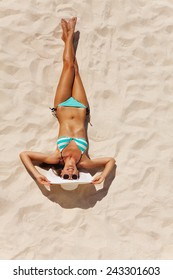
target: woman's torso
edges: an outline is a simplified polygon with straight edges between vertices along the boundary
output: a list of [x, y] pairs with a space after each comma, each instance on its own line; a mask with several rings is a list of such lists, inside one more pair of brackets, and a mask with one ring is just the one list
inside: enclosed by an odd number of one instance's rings
[[86, 109], [84, 108], [64, 107], [58, 107], [56, 113], [59, 123], [59, 129], [58, 138], [64, 136], [81, 138], [87, 139], [86, 138], [85, 122], [86, 118]]
[[85, 161], [87, 157], [85, 154], [86, 150], [87, 150], [88, 146], [86, 139], [87, 138], [86, 133], [85, 125], [86, 117], [86, 108], [64, 107], [57, 107], [56, 114], [57, 118], [59, 122], [59, 130], [57, 142], [62, 138], [76, 138], [80, 140], [81, 140], [85, 139], [86, 143], [84, 145], [86, 146], [84, 151], [81, 150], [78, 144], [74, 139], [72, 140], [63, 148], [57, 143], [57, 148], [55, 153], [57, 160], [60, 164], [64, 164], [64, 159], [67, 157], [71, 157], [75, 158], [76, 162], [78, 162], [78, 167], [81, 167], [83, 162]]

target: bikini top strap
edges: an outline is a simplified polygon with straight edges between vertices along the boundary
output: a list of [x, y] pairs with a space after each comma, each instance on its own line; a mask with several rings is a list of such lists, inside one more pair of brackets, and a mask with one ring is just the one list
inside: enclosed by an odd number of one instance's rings
[[76, 164], [77, 166], [80, 161], [81, 161], [83, 153], [81, 153], [81, 155], [77, 163]]
[[63, 150], [60, 151], [61, 157], [62, 161], [63, 159], [62, 152]]

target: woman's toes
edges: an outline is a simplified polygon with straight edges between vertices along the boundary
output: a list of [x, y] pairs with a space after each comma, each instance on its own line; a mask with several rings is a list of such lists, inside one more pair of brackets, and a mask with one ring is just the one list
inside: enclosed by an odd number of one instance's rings
[[68, 23], [68, 30], [71, 31], [71, 30], [74, 31], [75, 30], [75, 26], [77, 21], [77, 17], [74, 17], [70, 19]]

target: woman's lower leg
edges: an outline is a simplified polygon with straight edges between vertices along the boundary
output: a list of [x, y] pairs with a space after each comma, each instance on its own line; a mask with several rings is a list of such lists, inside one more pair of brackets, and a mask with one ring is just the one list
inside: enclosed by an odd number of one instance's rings
[[[75, 28], [76, 20], [73, 18], [71, 21], [70, 29], [67, 34], [67, 37], [65, 41], [65, 45], [63, 55], [63, 68], [60, 79], [57, 89], [54, 102], [54, 107], [55, 107], [60, 103], [64, 101], [69, 98], [72, 94], [72, 91], [75, 73], [74, 64], [75, 55], [73, 43], [74, 30]], [[63, 19], [61, 23], [62, 25], [64, 24]]]

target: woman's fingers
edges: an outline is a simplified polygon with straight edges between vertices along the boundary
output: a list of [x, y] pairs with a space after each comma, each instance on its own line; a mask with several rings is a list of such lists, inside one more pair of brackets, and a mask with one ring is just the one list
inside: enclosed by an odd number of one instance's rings
[[50, 186], [51, 183], [49, 181], [45, 180], [43, 182], [44, 185]]
[[39, 184], [50, 186], [51, 182], [43, 175], [39, 175], [36, 179], [38, 183], [41, 183]]
[[99, 184], [103, 182], [105, 178], [101, 175], [96, 175], [98, 176], [94, 177], [92, 183], [95, 184]]

